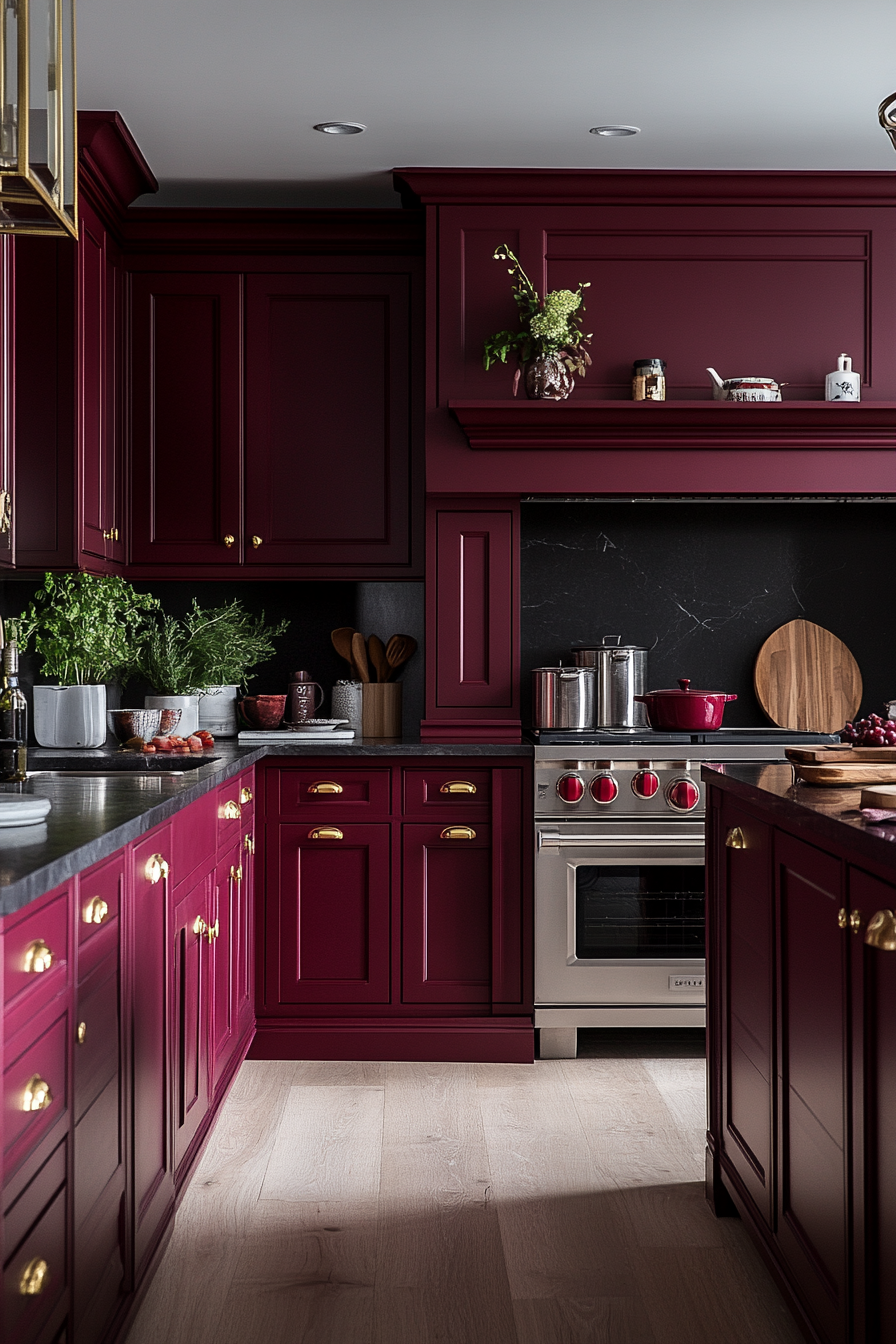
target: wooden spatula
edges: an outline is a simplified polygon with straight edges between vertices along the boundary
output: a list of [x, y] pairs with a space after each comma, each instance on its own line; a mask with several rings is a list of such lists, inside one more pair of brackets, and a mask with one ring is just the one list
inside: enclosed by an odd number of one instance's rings
[[370, 660], [376, 670], [378, 682], [385, 682], [389, 680], [391, 670], [387, 659], [385, 647], [382, 640], [375, 633], [369, 636], [367, 647]]
[[391, 637], [386, 646], [386, 656], [390, 669], [390, 679], [413, 655], [417, 649], [417, 641], [409, 635], [396, 634]]
[[360, 680], [365, 683], [369, 683], [370, 679], [366, 647], [363, 635], [358, 632], [354, 632], [352, 637], [351, 646], [352, 658]]
[[353, 627], [341, 627], [331, 632], [331, 640], [335, 649], [340, 656], [347, 661], [354, 672], [354, 664], [352, 652], [352, 639], [354, 632]]

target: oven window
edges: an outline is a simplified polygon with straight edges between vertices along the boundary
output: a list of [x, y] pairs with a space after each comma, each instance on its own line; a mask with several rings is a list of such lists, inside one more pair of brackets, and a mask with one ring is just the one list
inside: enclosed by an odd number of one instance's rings
[[576, 956], [580, 959], [642, 959], [650, 957], [676, 959], [704, 958], [705, 952], [704, 911], [704, 867], [700, 866], [629, 866], [579, 865], [576, 869]]

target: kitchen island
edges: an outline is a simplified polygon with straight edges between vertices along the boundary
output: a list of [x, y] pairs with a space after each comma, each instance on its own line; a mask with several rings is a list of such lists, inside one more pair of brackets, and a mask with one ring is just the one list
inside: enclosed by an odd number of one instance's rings
[[896, 1055], [891, 1027], [896, 1016], [896, 825], [867, 825], [859, 811], [860, 791], [817, 788], [795, 783], [790, 766], [737, 765], [702, 769], [707, 786], [707, 949], [709, 1080], [707, 1196], [718, 1213], [739, 1212], [808, 1338], [821, 1344], [883, 1344], [896, 1338], [896, 1285], [891, 1271], [896, 1251], [896, 1155], [889, 1135], [896, 1115]]

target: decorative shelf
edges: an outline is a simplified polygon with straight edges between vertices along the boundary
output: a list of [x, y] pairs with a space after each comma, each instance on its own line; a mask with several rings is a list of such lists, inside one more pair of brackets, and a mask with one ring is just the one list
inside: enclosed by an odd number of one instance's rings
[[518, 400], [448, 400], [448, 409], [463, 429], [473, 450], [732, 450], [789, 448], [809, 451], [825, 449], [842, 451], [896, 449], [896, 402], [831, 403], [822, 401], [786, 401], [774, 403], [745, 403], [691, 400], [657, 402], [621, 400], [586, 401], [573, 399], [565, 402]]

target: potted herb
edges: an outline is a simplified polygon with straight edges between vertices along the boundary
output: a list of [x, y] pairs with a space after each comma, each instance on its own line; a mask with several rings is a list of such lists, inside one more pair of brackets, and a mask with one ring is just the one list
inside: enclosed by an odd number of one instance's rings
[[201, 725], [219, 736], [233, 736], [237, 733], [236, 700], [240, 686], [245, 687], [251, 669], [275, 653], [273, 639], [286, 631], [288, 620], [268, 627], [263, 614], [252, 616], [237, 598], [219, 608], [202, 609], [194, 597], [190, 611], [181, 621], [166, 614], [159, 618], [144, 645], [140, 671], [159, 693], [146, 699], [146, 707], [181, 707], [182, 713], [179, 732], [183, 735]]
[[58, 575], [48, 573], [29, 607], [11, 624], [21, 651], [32, 645], [40, 657], [42, 676], [58, 681], [56, 685], [34, 685], [34, 734], [40, 746], [62, 748], [102, 746], [106, 738], [106, 682], [127, 682], [138, 670], [141, 643], [146, 632], [149, 615], [158, 607], [158, 599], [137, 593], [129, 583], [116, 576], [97, 576], [85, 573]]
[[517, 332], [501, 331], [485, 340], [483, 362], [486, 370], [499, 361], [505, 364], [511, 351], [515, 351], [519, 362], [513, 381], [513, 391], [516, 396], [521, 375], [525, 373], [525, 391], [530, 398], [559, 400], [568, 398], [574, 386], [574, 372], [583, 377], [591, 360], [585, 348], [593, 337], [582, 332], [580, 324], [584, 308], [582, 292], [591, 282], [580, 282], [576, 291], [564, 290], [551, 291], [541, 298], [513, 252], [505, 243], [495, 250], [494, 259], [511, 262], [508, 272], [513, 278], [512, 293], [519, 312], [520, 328]]

